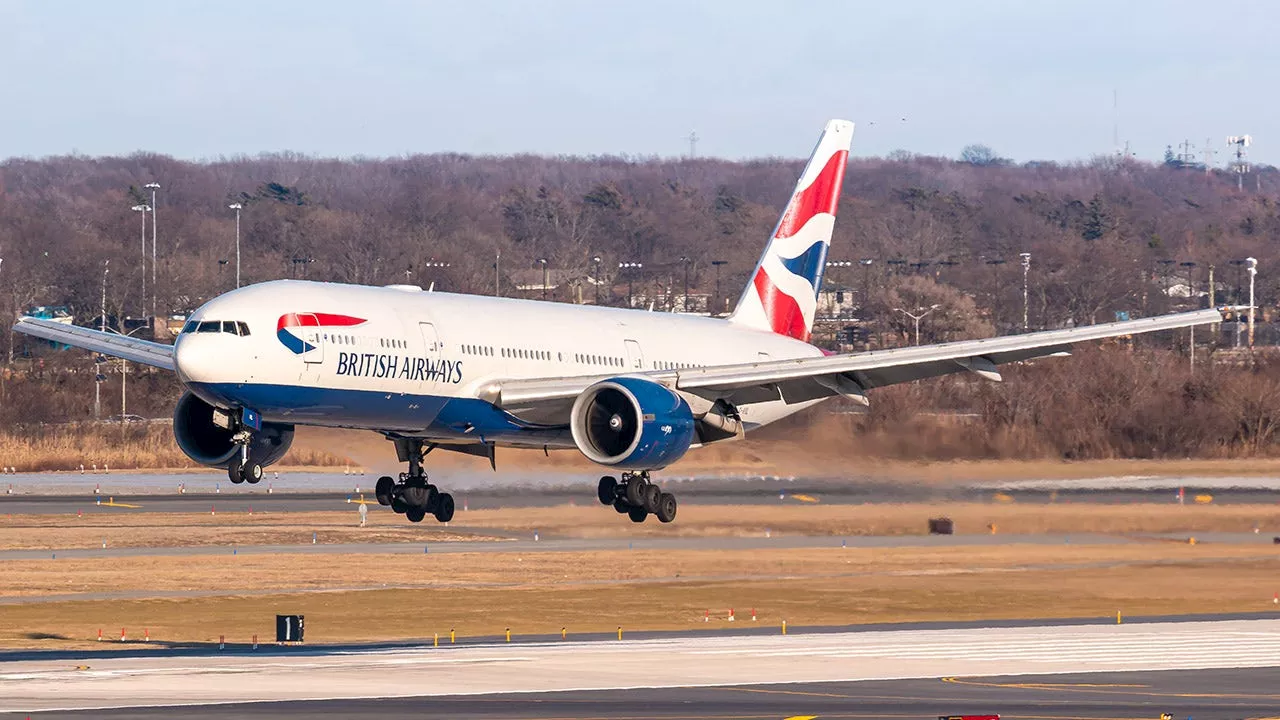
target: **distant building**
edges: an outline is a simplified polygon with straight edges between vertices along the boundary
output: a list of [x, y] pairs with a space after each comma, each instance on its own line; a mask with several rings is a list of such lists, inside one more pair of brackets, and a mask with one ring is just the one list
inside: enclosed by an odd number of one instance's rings
[[824, 286], [818, 295], [816, 313], [816, 317], [827, 319], [854, 319], [860, 307], [855, 300], [855, 292], [848, 287], [836, 286]]

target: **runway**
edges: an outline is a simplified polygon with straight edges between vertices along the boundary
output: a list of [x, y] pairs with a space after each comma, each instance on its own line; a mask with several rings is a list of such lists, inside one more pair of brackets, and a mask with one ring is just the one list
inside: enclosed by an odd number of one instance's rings
[[[1280, 711], [1280, 619], [1197, 622], [905, 630], [708, 637], [691, 634], [663, 639], [325, 651], [258, 655], [247, 653], [109, 657], [96, 653], [91, 659], [21, 660], [0, 664], [0, 712], [94, 710], [93, 717], [162, 717], [177, 714], [172, 706], [236, 704], [232, 707], [182, 708], [183, 717], [361, 716], [387, 718], [432, 715], [482, 718], [546, 717], [713, 718], [742, 717], [927, 717], [956, 712], [998, 712], [1009, 718], [1018, 712], [986, 705], [1007, 702], [1027, 714], [1056, 717], [1154, 717], [1179, 698], [1196, 707], [1195, 717], [1235, 717]], [[101, 709], [164, 706], [153, 711], [107, 715]]]
[[695, 688], [675, 688], [477, 696], [420, 697], [121, 709], [41, 713], [34, 716], [48, 720], [94, 718], [110, 720], [154, 720], [179, 716], [192, 719], [261, 720], [272, 718], [350, 718], [358, 720], [409, 720], [427, 716], [464, 720], [554, 719], [559, 720], [781, 720], [787, 718], [935, 718], [943, 715], [997, 713], [1003, 718], [1027, 718], [1063, 720], [1117, 718], [1153, 720], [1166, 711], [1178, 719], [1217, 720], [1274, 715], [1280, 705], [1274, 669], [1077, 674], [1054, 676], [1015, 676]]

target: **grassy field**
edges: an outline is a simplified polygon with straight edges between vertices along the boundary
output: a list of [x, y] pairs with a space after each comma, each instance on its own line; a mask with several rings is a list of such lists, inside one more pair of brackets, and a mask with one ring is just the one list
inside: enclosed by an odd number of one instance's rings
[[[1213, 531], [1275, 533], [1280, 526], [1280, 506], [1038, 505], [961, 503], [946, 505], [855, 505], [686, 506], [675, 525], [633, 524], [600, 506], [466, 512], [447, 528], [411, 524], [376, 505], [367, 528], [356, 527], [355, 512], [171, 514], [119, 510], [116, 514], [0, 516], [0, 549], [115, 546], [223, 545], [218, 556], [0, 560], [0, 646], [69, 648], [93, 643], [99, 628], [116, 639], [122, 626], [136, 639], [147, 628], [155, 643], [245, 642], [254, 634], [268, 638], [275, 613], [306, 613], [309, 641], [347, 641], [422, 638], [454, 629], [465, 635], [495, 635], [510, 627], [516, 634], [599, 631], [723, 627], [729, 607], [746, 623], [753, 607], [761, 624], [794, 626], [895, 621], [1149, 614], [1277, 610], [1271, 595], [1280, 589], [1280, 547], [1263, 543], [1221, 544], [1149, 539], [1114, 545], [1019, 543], [960, 547], [840, 548], [836, 536], [923, 534], [927, 517], [949, 515], [962, 533], [1033, 534], [1051, 533], [1174, 534], [1178, 537]], [[403, 554], [233, 554], [232, 545], [311, 543], [362, 542], [441, 543], [464, 539], [530, 536], [536, 527], [543, 537], [750, 536], [796, 534], [832, 536], [830, 549], [630, 551], [584, 553], [514, 552]]]
[[0, 646], [69, 647], [91, 644], [100, 627], [110, 639], [123, 627], [137, 640], [145, 627], [156, 642], [214, 642], [220, 634], [244, 643], [255, 633], [267, 639], [275, 613], [305, 613], [310, 641], [325, 642], [421, 638], [455, 629], [463, 635], [495, 635], [510, 627], [516, 634], [612, 631], [616, 628], [694, 630], [725, 626], [730, 607], [745, 624], [754, 608], [760, 623], [793, 626], [922, 620], [1081, 616], [1199, 612], [1270, 611], [1280, 557], [1270, 546], [1221, 546], [1160, 543], [1134, 546], [1009, 546], [985, 548], [780, 550], [745, 553], [682, 551], [667, 553], [515, 554], [509, 553], [406, 556], [227, 556], [192, 558], [142, 558], [4, 563], [6, 595], [100, 592], [118, 594], [101, 599], [0, 605]]
[[841, 536], [926, 534], [928, 518], [946, 516], [953, 519], [960, 534], [999, 534], [1076, 533], [1130, 534], [1228, 532], [1280, 532], [1280, 505], [1069, 504], [1043, 505], [950, 503], [942, 504], [683, 506], [676, 522], [666, 526], [653, 521], [637, 525], [609, 509], [596, 505], [525, 509], [459, 511], [448, 528], [429, 522], [414, 526], [382, 506], [370, 505], [368, 527], [357, 527], [355, 509], [332, 512], [231, 512], [179, 514], [138, 512], [123, 508], [107, 513], [0, 516], [0, 549], [44, 549], [100, 547], [104, 540], [109, 547], [243, 546], [311, 543], [313, 532], [320, 544], [359, 542], [437, 542], [462, 539], [492, 539], [505, 535], [531, 537], [535, 530], [545, 537], [678, 537], [790, 535], [820, 535]]

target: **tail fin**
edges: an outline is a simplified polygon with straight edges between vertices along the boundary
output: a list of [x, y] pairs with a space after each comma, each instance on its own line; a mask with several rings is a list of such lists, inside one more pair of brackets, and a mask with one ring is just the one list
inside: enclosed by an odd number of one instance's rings
[[810, 336], [841, 189], [854, 127], [852, 122], [832, 119], [827, 125], [763, 254], [729, 321], [807, 341]]

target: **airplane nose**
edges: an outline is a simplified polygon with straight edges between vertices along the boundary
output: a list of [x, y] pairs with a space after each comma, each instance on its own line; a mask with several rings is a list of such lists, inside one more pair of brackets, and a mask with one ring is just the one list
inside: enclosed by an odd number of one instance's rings
[[175, 345], [174, 354], [175, 368], [180, 380], [185, 384], [214, 382], [218, 363], [217, 355], [214, 348], [206, 341], [210, 338], [203, 338], [193, 335], [185, 335], [180, 337]]

